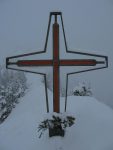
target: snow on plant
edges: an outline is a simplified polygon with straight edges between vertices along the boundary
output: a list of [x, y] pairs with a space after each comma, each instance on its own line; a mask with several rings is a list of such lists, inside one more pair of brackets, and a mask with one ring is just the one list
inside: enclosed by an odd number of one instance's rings
[[89, 85], [85, 85], [87, 84], [83, 82], [84, 83], [79, 83], [73, 90], [73, 95], [80, 96], [92, 96], [92, 90], [90, 86]]
[[[46, 75], [46, 83], [47, 87], [51, 92], [53, 90], [53, 86], [52, 82], [53, 78], [50, 72], [47, 72]], [[45, 81], [43, 76], [41, 80], [41, 81], [44, 85], [45, 87]]]
[[75, 117], [73, 117], [73, 116], [66, 113], [54, 113], [56, 112], [53, 113], [48, 115], [48, 113], [45, 119], [43, 119], [45, 120], [41, 122], [38, 127], [38, 132], [40, 132], [39, 138], [41, 137], [45, 130], [50, 129], [55, 129], [62, 128], [60, 129], [64, 130], [68, 127], [71, 127], [75, 122]]
[[24, 74], [19, 72], [16, 72], [8, 71], [4, 69], [0, 69], [0, 123], [2, 123], [8, 116], [12, 110], [15, 106], [16, 103], [18, 103], [18, 99], [23, 96], [27, 87], [26, 82], [26, 78]]

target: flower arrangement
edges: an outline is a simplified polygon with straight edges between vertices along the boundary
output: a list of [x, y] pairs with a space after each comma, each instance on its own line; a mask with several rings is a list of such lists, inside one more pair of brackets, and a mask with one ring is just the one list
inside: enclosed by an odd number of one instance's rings
[[67, 127], [71, 127], [75, 122], [75, 117], [71, 116], [72, 115], [68, 115], [53, 113], [52, 115], [40, 123], [38, 127], [38, 132], [40, 132], [39, 138], [41, 138], [41, 137], [45, 130], [49, 129], [49, 134], [50, 138], [52, 136], [64, 136], [64, 133], [66, 132], [64, 132]]

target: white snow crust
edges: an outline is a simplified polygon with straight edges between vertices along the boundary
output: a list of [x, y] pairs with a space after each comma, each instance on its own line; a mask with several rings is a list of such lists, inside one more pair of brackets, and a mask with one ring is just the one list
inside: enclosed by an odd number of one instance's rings
[[[72, 113], [76, 119], [75, 124], [71, 127], [66, 129], [66, 133], [64, 138], [62, 137], [55, 137], [49, 138], [47, 130], [43, 136], [39, 140], [38, 136], [37, 128], [39, 123], [43, 120], [46, 113], [45, 97], [44, 92], [44, 85], [41, 83], [40, 78], [31, 75], [29, 77], [30, 85], [29, 83], [30, 88], [26, 95], [22, 98], [20, 102], [12, 112], [3, 124], [0, 125], [0, 150], [113, 150], [113, 110], [104, 104], [101, 103], [92, 97], [69, 96], [68, 98], [67, 113]], [[49, 90], [49, 101], [50, 108], [51, 113], [53, 104], [52, 99], [52, 94]], [[61, 98], [61, 110], [63, 113], [64, 105], [64, 98]]]

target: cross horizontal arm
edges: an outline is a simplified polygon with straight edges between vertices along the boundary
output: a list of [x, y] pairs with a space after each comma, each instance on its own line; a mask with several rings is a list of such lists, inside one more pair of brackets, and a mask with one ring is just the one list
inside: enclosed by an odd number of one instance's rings
[[103, 61], [97, 61], [93, 59], [73, 59], [69, 60], [60, 60], [60, 66], [94, 66], [98, 64], [102, 64], [106, 63]]
[[51, 60], [20, 60], [16, 62], [8, 62], [8, 65], [16, 65], [20, 67], [29, 66], [27, 67], [32, 66], [52, 66], [53, 65], [53, 61]]
[[[57, 63], [61, 66], [94, 66], [98, 64], [105, 64], [105, 62], [103, 61], [97, 61], [93, 59], [75, 59], [69, 60], [70, 59], [66, 60], [59, 60], [59, 63]], [[19, 60], [16, 62], [8, 62], [7, 66], [8, 65], [16, 65], [20, 67], [29, 66], [53, 66], [53, 60]]]

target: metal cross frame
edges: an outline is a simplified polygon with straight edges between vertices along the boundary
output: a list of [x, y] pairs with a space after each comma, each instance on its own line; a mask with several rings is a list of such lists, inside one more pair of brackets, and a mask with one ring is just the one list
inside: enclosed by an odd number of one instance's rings
[[[106, 64], [102, 67], [98, 67], [90, 69], [68, 73], [66, 75], [66, 87], [65, 106], [65, 112], [66, 110], [67, 103], [67, 99], [68, 83], [69, 75], [81, 73], [106, 68], [108, 67], [108, 58], [107, 56], [94, 54], [76, 51], [74, 51], [68, 50], [66, 38], [65, 33], [63, 20], [61, 12], [51, 12], [49, 16], [49, 20], [46, 38], [44, 49], [43, 51], [34, 52], [15, 56], [9, 57], [6, 58], [6, 67], [7, 69], [16, 70], [32, 73], [39, 74], [44, 76], [45, 86], [46, 100], [47, 112], [49, 112], [48, 94], [47, 91], [47, 78], [45, 73], [41, 73], [33, 71], [30, 71], [22, 69], [18, 69], [10, 67], [12, 65], [16, 65], [20, 67], [26, 66], [53, 66], [53, 111], [59, 113], [60, 111], [60, 97], [59, 92], [60, 87], [59, 78], [59, 67], [62, 66], [95, 66], [98, 64]], [[97, 61], [94, 59], [59, 59], [59, 25], [57, 21], [57, 17], [60, 16], [63, 33], [64, 40], [66, 52], [69, 53], [78, 54], [88, 56], [92, 56], [105, 59], [103, 60], [105, 61]], [[49, 60], [19, 60], [16, 62], [12, 62], [9, 60], [16, 58], [24, 57], [39, 54], [46, 53], [49, 34], [52, 16], [54, 16], [53, 33], [53, 59]]]

